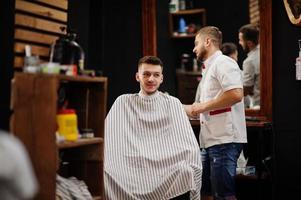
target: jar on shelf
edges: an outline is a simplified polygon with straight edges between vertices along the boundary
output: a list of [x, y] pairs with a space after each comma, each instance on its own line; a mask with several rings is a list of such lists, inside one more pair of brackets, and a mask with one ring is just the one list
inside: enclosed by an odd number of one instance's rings
[[64, 137], [65, 140], [70, 141], [76, 141], [79, 137], [78, 129], [77, 124], [77, 116], [74, 109], [60, 109], [57, 114], [58, 131], [60, 135]]

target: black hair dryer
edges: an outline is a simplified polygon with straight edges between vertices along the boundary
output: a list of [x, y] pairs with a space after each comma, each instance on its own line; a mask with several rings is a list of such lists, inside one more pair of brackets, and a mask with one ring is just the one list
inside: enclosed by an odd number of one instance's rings
[[[83, 70], [84, 70], [84, 52], [82, 48], [76, 41], [76, 33], [69, 31], [68, 30], [66, 35], [64, 35], [60, 36], [51, 47], [50, 56], [50, 62], [55, 62], [59, 63], [63, 65], [76, 65], [77, 69], [78, 74], [79, 73]], [[62, 32], [65, 32], [66, 27], [61, 27]]]

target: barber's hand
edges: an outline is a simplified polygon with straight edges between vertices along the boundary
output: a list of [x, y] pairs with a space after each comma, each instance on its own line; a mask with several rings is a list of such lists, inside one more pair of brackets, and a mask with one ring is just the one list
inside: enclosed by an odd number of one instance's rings
[[192, 106], [191, 110], [192, 109], [191, 113], [192, 111], [192, 115], [196, 115], [196, 116], [206, 111], [205, 108], [205, 104], [203, 103], [193, 103]]
[[195, 118], [199, 115], [194, 115], [192, 112], [192, 105], [183, 105], [185, 111], [188, 116], [188, 117], [193, 118]]

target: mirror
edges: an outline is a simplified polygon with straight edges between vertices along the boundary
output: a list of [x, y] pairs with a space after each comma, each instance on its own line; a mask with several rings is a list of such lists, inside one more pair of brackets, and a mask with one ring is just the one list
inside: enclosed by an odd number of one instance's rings
[[292, 24], [299, 26], [301, 26], [301, 0], [283, 0], [286, 12]]
[[[259, 119], [272, 121], [272, 0], [259, 0], [260, 12], [260, 54], [261, 92], [261, 100], [260, 104], [261, 106], [259, 110], [246, 109], [246, 115], [258, 117]], [[156, 0], [142, 0], [142, 14], [143, 54], [145, 55], [149, 54], [153, 55], [157, 55], [156, 17]]]

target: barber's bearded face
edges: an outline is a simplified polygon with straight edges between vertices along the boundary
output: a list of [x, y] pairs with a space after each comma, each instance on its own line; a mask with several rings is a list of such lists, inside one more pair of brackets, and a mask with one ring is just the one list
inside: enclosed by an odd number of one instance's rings
[[206, 60], [208, 54], [208, 50], [205, 47], [205, 39], [201, 36], [196, 36], [195, 43], [195, 48], [194, 46], [193, 52], [195, 53], [198, 60], [201, 61], [201, 62]]
[[247, 42], [248, 41], [244, 40], [243, 35], [243, 33], [239, 33], [239, 44], [241, 45], [243, 49], [246, 53], [250, 52], [250, 49], [248, 45], [247, 46]]

